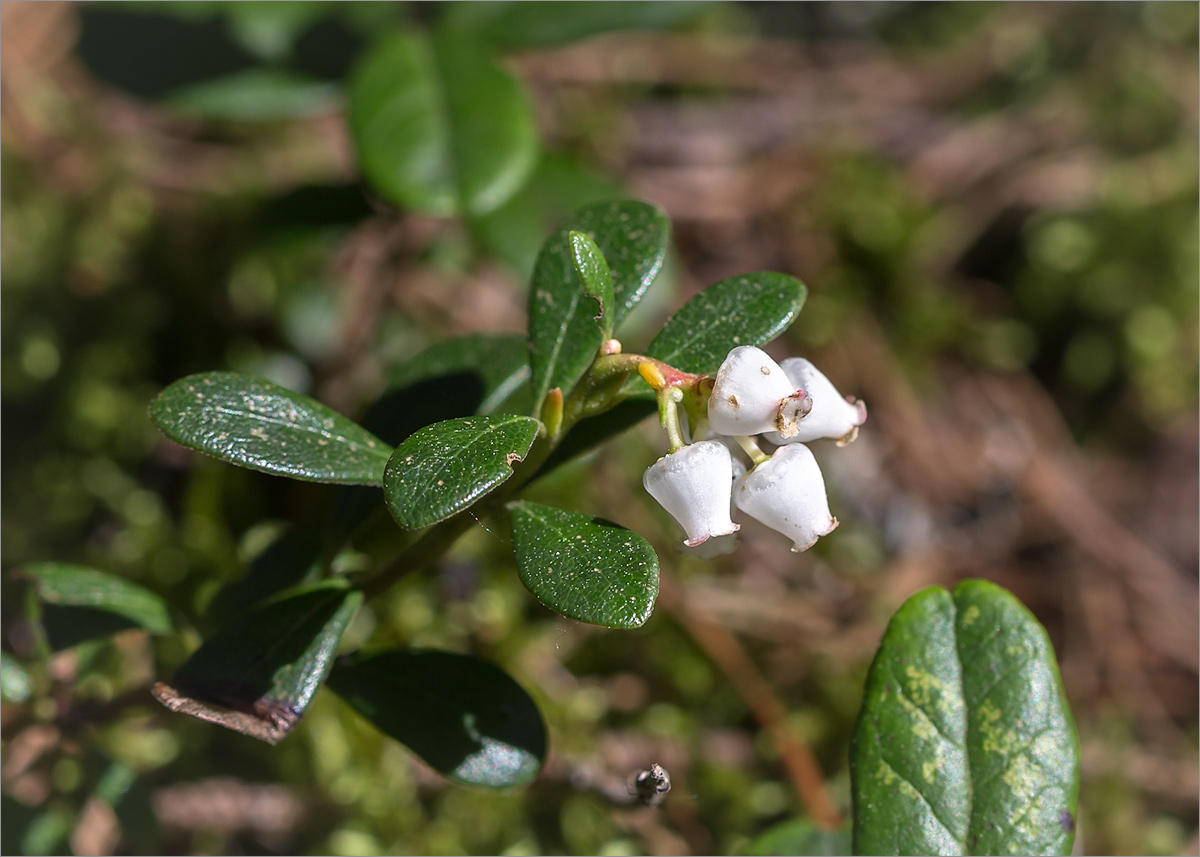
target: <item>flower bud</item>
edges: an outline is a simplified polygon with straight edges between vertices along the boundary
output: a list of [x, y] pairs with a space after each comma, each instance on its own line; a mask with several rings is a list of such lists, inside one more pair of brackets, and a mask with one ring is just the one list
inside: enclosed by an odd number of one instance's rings
[[782, 368], [761, 349], [751, 346], [740, 346], [730, 351], [717, 373], [708, 406], [709, 423], [716, 434], [748, 436], [777, 430], [786, 438], [796, 434], [798, 421], [810, 411], [812, 403], [805, 390], [796, 388], [787, 377]]
[[737, 509], [793, 540], [793, 551], [802, 552], [812, 546], [818, 538], [832, 532], [839, 522], [830, 514], [824, 481], [818, 465], [810, 450], [802, 444], [791, 444], [779, 448], [771, 457], [737, 480], [733, 494]]
[[734, 533], [740, 528], [731, 519], [731, 497], [733, 477], [732, 460], [729, 450], [719, 441], [703, 441], [685, 446], [661, 458], [644, 472], [643, 483], [646, 489], [686, 532], [685, 546], [694, 547], [713, 537]]
[[839, 446], [843, 446], [853, 441], [867, 416], [866, 406], [863, 402], [852, 397], [843, 397], [830, 381], [809, 360], [795, 357], [786, 359], [780, 364], [790, 383], [807, 391], [812, 400], [812, 409], [805, 418], [799, 421], [796, 434], [786, 438], [780, 432], [772, 432], [766, 436], [769, 441], [777, 445], [799, 442], [803, 443], [825, 438], [837, 440]]

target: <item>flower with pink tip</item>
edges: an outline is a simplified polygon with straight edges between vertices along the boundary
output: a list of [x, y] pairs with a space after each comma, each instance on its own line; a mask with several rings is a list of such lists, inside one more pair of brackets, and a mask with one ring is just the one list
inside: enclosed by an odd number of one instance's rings
[[741, 528], [731, 519], [731, 495], [733, 483], [733, 466], [729, 449], [719, 441], [702, 441], [687, 445], [661, 458], [644, 472], [643, 483], [646, 489], [686, 532], [685, 546], [696, 547], [711, 538], [731, 534]]

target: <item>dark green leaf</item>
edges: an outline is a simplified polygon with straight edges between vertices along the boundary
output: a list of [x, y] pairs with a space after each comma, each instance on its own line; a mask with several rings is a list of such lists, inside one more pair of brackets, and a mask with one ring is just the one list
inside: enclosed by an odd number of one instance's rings
[[332, 112], [340, 106], [341, 88], [331, 82], [315, 80], [276, 70], [252, 69], [214, 80], [199, 83], [173, 93], [168, 103], [182, 112], [209, 120], [243, 121], [272, 121], [301, 118]]
[[150, 407], [151, 418], [171, 440], [239, 466], [304, 480], [353, 484], [380, 484], [391, 448], [360, 426], [309, 397], [289, 391], [267, 381], [235, 373], [213, 372], [189, 376], [173, 383], [154, 399]]
[[[520, 334], [498, 333], [468, 335], [439, 342], [394, 369], [390, 377], [390, 386], [397, 388], [409, 386], [418, 382], [445, 379], [441, 384], [449, 388], [447, 393], [476, 404], [467, 411], [452, 416], [465, 416], [471, 413], [527, 412], [529, 408], [527, 383], [530, 376], [527, 339]], [[478, 385], [464, 383], [462, 374], [478, 377]]]
[[119, 576], [80, 566], [61, 563], [38, 563], [23, 567], [24, 575], [31, 579], [40, 597], [47, 605], [66, 608], [84, 608], [109, 614], [122, 620], [113, 630], [120, 630], [127, 627], [139, 627], [156, 634], [172, 633], [173, 629], [166, 604], [158, 595], [143, 587]]
[[154, 686], [154, 696], [169, 709], [222, 725], [275, 745], [296, 726], [330, 668], [340, 640], [363, 596], [339, 580], [332, 580], [292, 590], [236, 616], [203, 644], [176, 673], [170, 685], [160, 682]]
[[762, 346], [778, 336], [792, 323], [805, 301], [808, 289], [799, 280], [781, 273], [759, 272], [726, 279], [710, 286], [690, 300], [671, 317], [646, 350], [648, 355], [684, 371], [699, 374], [714, 374], [731, 349], [741, 345]]
[[461, 783], [492, 788], [505, 788], [524, 785], [537, 776], [546, 753], [546, 729], [534, 702], [512, 678], [493, 664], [469, 656], [435, 651], [387, 651], [356, 655], [339, 661], [329, 679], [329, 687], [384, 733], [407, 746], [435, 770]]
[[822, 829], [809, 819], [798, 818], [775, 825], [755, 838], [747, 847], [745, 853], [754, 857], [769, 857], [773, 855], [827, 855], [831, 857], [851, 854], [851, 839], [848, 827], [832, 831]]
[[669, 231], [665, 214], [654, 206], [637, 201], [615, 201], [590, 205], [578, 210], [544, 244], [535, 266], [529, 304], [530, 357], [535, 405], [539, 406], [549, 389], [560, 386], [567, 395], [594, 358], [604, 336], [595, 323], [595, 304], [585, 297], [575, 266], [569, 234], [573, 231], [585, 232], [595, 243], [608, 263], [613, 286], [612, 328], [616, 329], [629, 310], [638, 302], [660, 270], [666, 253]]
[[658, 559], [650, 544], [634, 532], [602, 519], [530, 502], [518, 502], [511, 506], [513, 541], [520, 578], [528, 590], [549, 608], [563, 615], [583, 622], [614, 628], [640, 627], [650, 617], [658, 591]]
[[225, 585], [217, 594], [205, 612], [210, 619], [226, 620], [251, 606], [276, 594], [305, 582], [313, 582], [320, 573], [321, 542], [312, 531], [298, 530], [282, 533], [253, 560], [245, 575]]
[[440, 216], [463, 212], [480, 216], [504, 203], [525, 181], [537, 157], [536, 135], [530, 106], [520, 83], [498, 65], [487, 50], [462, 33], [442, 32], [434, 43], [420, 33], [400, 33], [379, 42], [364, 59], [351, 80], [349, 118], [364, 174], [385, 197], [397, 205]]
[[538, 2], [462, 2], [449, 4], [447, 12], [461, 28], [469, 27], [491, 42], [505, 48], [547, 47], [567, 43], [601, 33], [618, 30], [668, 28], [695, 18], [706, 9], [712, 8], [710, 4], [680, 0], [668, 2], [593, 2], [566, 5], [556, 2]]
[[952, 594], [935, 586], [910, 598], [894, 615], [871, 667], [851, 753], [855, 854], [1070, 854], [1073, 843], [1078, 782], [1077, 740], [1051, 645], [1043, 628], [1010, 593], [986, 581], [961, 582]]
[[612, 310], [614, 299], [614, 290], [610, 272], [606, 261], [593, 240], [583, 232], [573, 231], [568, 236], [571, 247], [573, 262], [584, 294], [596, 301], [598, 313], [593, 317], [601, 332], [601, 340], [611, 339], [613, 333]]
[[504, 415], [473, 417], [444, 421], [417, 431], [400, 445], [389, 461], [384, 478], [384, 491], [387, 505], [397, 523], [408, 530], [425, 527], [451, 517], [488, 493], [510, 477], [513, 464], [525, 457], [537, 434], [540, 423], [528, 417]]

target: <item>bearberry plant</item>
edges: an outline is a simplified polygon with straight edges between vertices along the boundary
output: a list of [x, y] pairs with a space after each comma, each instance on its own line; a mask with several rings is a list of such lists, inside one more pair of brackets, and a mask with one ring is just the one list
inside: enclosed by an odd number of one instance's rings
[[[836, 529], [818, 462], [806, 443], [849, 445], [866, 423], [867, 409], [801, 356], [777, 362], [759, 348], [783, 332], [803, 308], [807, 288], [792, 276], [762, 271], [722, 280], [690, 299], [640, 351], [619, 340], [620, 325], [660, 273], [669, 241], [665, 214], [645, 202], [617, 201], [583, 207], [542, 246], [529, 292], [528, 335], [476, 335], [439, 343], [415, 358], [358, 423], [309, 398], [264, 380], [229, 372], [203, 372], [172, 383], [150, 403], [151, 419], [174, 442], [236, 465], [291, 478], [344, 485], [330, 509], [318, 561], [218, 598], [225, 621], [153, 694], [166, 707], [275, 743], [295, 729], [318, 690], [326, 685], [369, 721], [454, 781], [483, 787], [519, 787], [537, 776], [547, 751], [547, 731], [534, 701], [513, 679], [488, 661], [450, 652], [394, 649], [338, 653], [341, 639], [359, 606], [408, 576], [434, 566], [461, 535], [481, 521], [507, 519], [516, 572], [532, 596], [564, 617], [614, 629], [638, 628], [651, 616], [659, 590], [659, 558], [638, 533], [579, 511], [523, 500], [523, 491], [559, 466], [657, 412], [666, 453], [644, 470], [644, 487], [684, 531], [680, 550], [707, 556], [737, 551], [738, 518], [752, 518], [781, 533], [799, 553]], [[1011, 595], [983, 581], [967, 581], [951, 592], [936, 587], [917, 594], [895, 615], [872, 666], [851, 753], [854, 847], [861, 853], [1069, 853], [1073, 839], [1077, 770], [1074, 732], [1046, 633]], [[150, 592], [95, 571], [48, 563], [24, 569], [46, 602], [100, 606], [158, 633], [171, 632], [170, 617]]]

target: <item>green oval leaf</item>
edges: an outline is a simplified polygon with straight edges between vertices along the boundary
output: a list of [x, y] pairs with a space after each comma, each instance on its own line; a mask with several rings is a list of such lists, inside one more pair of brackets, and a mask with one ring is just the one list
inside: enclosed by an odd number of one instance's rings
[[604, 335], [596, 324], [594, 302], [586, 298], [577, 273], [569, 235], [573, 230], [588, 234], [607, 262], [613, 286], [612, 329], [616, 329], [629, 310], [637, 303], [662, 268], [670, 230], [664, 212], [650, 204], [634, 201], [613, 201], [584, 206], [544, 243], [535, 266], [529, 304], [530, 359], [535, 407], [539, 407], [549, 389], [560, 387], [566, 396], [594, 358]]
[[546, 753], [546, 728], [532, 698], [509, 676], [495, 665], [469, 656], [435, 651], [385, 651], [368, 654], [357, 654], [338, 662], [327, 684], [353, 708], [383, 732], [408, 747], [434, 769], [460, 783], [491, 788], [507, 788], [528, 784], [539, 772]]
[[606, 261], [593, 240], [583, 232], [573, 231], [568, 236], [571, 245], [572, 259], [584, 294], [596, 301], [598, 312], [593, 318], [600, 330], [602, 341], [612, 338], [612, 310], [614, 299], [614, 290], [610, 272]]
[[397, 205], [436, 215], [449, 215], [461, 211], [478, 216], [497, 208], [519, 189], [532, 170], [537, 156], [536, 130], [528, 99], [520, 83], [495, 62], [489, 50], [463, 32], [444, 30], [433, 40], [414, 32], [399, 33], [379, 42], [357, 68], [350, 85], [349, 121], [364, 174], [382, 195]]
[[520, 578], [527, 589], [547, 607], [565, 616], [587, 623], [613, 628], [634, 628], [643, 625], [651, 615], [658, 592], [658, 559], [651, 545], [638, 534], [605, 520], [536, 503], [520, 502], [511, 505], [513, 541]]
[[391, 448], [362, 427], [311, 398], [257, 378], [230, 372], [211, 372], [188, 376], [170, 385], [150, 403], [150, 417], [170, 440], [236, 465], [303, 480], [340, 483], [380, 485]]
[[724, 279], [710, 286], [691, 299], [669, 319], [647, 349], [648, 355], [685, 371], [700, 374], [714, 374], [732, 348], [743, 345], [763, 346], [781, 334], [797, 316], [807, 296], [807, 287], [795, 277], [773, 272], [759, 272]]
[[398, 388], [446, 376], [455, 376], [447, 382], [461, 388], [465, 385], [459, 376], [469, 375], [474, 396], [478, 398], [478, 404], [471, 412], [485, 414], [497, 412], [527, 412], [529, 407], [528, 382], [530, 376], [527, 338], [517, 333], [499, 333], [462, 336], [436, 343], [398, 366], [390, 373], [390, 387]]
[[[132, 627], [140, 627], [154, 634], [168, 634], [174, 630], [165, 601], [153, 592], [122, 577], [78, 565], [48, 562], [28, 565], [22, 568], [23, 576], [31, 580], [40, 598], [51, 608], [60, 608], [60, 612], [44, 611], [43, 619], [53, 647], [57, 650], [87, 639], [106, 635]], [[108, 616], [95, 616], [96, 611]], [[69, 639], [62, 639], [64, 632]]]
[[1077, 740], [1052, 649], [1044, 629], [1012, 594], [984, 580], [960, 582], [952, 594], [937, 586], [914, 595], [894, 615], [870, 669], [851, 752], [855, 854], [1069, 854], [1073, 845], [1078, 784]]
[[211, 637], [179, 669], [169, 685], [159, 681], [152, 690], [156, 698], [167, 708], [227, 727], [275, 745], [296, 726], [331, 667], [340, 639], [362, 600], [362, 592], [349, 588], [343, 580], [331, 580], [287, 591], [238, 615]]
[[491, 491], [512, 476], [512, 465], [525, 456], [537, 434], [540, 423], [532, 418], [514, 415], [472, 417], [443, 421], [415, 432], [398, 447], [388, 462], [384, 477], [384, 493], [389, 510], [401, 527], [412, 529], [428, 526], [451, 517]]

